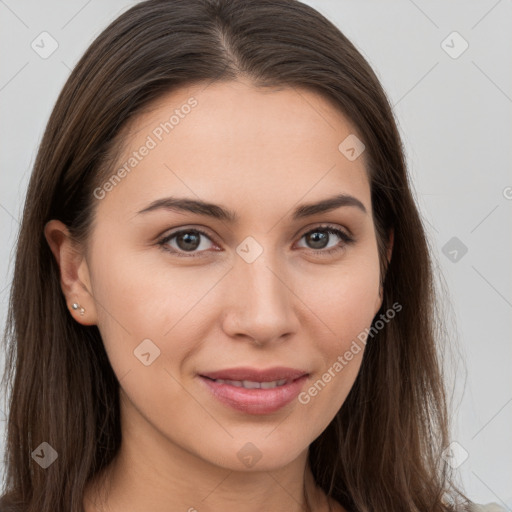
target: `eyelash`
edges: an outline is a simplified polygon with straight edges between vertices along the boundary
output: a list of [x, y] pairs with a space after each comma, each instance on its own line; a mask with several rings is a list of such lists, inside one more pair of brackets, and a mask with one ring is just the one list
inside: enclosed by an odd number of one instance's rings
[[[174, 232], [158, 240], [157, 242], [161, 249], [179, 257], [203, 257], [203, 253], [208, 251], [202, 251], [195, 253], [187, 253], [183, 251], [178, 251], [174, 249], [170, 250], [167, 245], [169, 241], [180, 234], [193, 232], [203, 235], [214, 243], [216, 243], [208, 233], [198, 228], [189, 228]], [[345, 245], [349, 245], [355, 242], [355, 239], [343, 231], [331, 225], [320, 225], [302, 234], [299, 240], [308, 235], [317, 231], [321, 231], [338, 236], [343, 241]], [[324, 256], [340, 252], [344, 247], [339, 245], [329, 249], [321, 249], [317, 250], [313, 249], [307, 249], [312, 252]]]

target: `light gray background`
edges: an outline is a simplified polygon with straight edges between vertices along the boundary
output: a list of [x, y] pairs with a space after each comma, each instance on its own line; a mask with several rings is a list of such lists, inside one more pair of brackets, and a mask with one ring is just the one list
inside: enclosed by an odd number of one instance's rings
[[[453, 340], [459, 340], [462, 365], [454, 375], [455, 385], [453, 438], [459, 445], [458, 459], [460, 478], [469, 496], [478, 503], [496, 502], [512, 510], [512, 346], [510, 333], [512, 313], [512, 170], [512, 2], [504, 0], [466, 1], [390, 1], [308, 0], [310, 4], [335, 23], [366, 57], [379, 77], [395, 109], [395, 113], [404, 142], [418, 204], [426, 222], [438, 269], [450, 292], [450, 302], [444, 306], [457, 321], [452, 330]], [[112, 19], [135, 3], [124, 0], [22, 1], [0, 0], [0, 35], [3, 57], [0, 73], [0, 145], [0, 328], [5, 324], [8, 291], [12, 272], [12, 256], [25, 190], [43, 130], [56, 99], [70, 71], [90, 43]], [[44, 60], [30, 46], [46, 30], [59, 43], [56, 51]], [[462, 257], [449, 245], [442, 249], [455, 236], [468, 250]], [[459, 53], [465, 42], [450, 34], [456, 30], [470, 46], [455, 59], [444, 50]], [[0, 411], [0, 435], [4, 432], [5, 416]]]

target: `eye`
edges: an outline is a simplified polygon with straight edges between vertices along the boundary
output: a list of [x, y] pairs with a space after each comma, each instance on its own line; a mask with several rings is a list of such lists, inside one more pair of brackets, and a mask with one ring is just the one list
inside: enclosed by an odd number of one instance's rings
[[[341, 251], [348, 245], [354, 242], [354, 238], [343, 231], [330, 225], [321, 225], [305, 233], [301, 238], [301, 240], [304, 238], [314, 252], [323, 255], [329, 255]], [[335, 244], [330, 246], [327, 244], [331, 241], [332, 235], [336, 235], [341, 242], [334, 240]]]
[[[207, 249], [201, 239], [202, 237], [212, 241], [208, 234], [196, 228], [182, 230], [172, 233], [161, 239], [158, 243], [163, 249], [179, 256], [190, 256], [194, 257], [198, 256]], [[175, 246], [170, 242], [175, 242]], [[198, 254], [194, 254], [194, 252], [200, 253]]]
[[[188, 228], [173, 232], [158, 241], [158, 245], [164, 250], [178, 256], [193, 257], [199, 257], [209, 250], [208, 243], [203, 241], [202, 237], [214, 244], [211, 238], [206, 232], [196, 228]], [[346, 245], [353, 243], [355, 240], [349, 235], [343, 231], [331, 225], [322, 225], [311, 230], [302, 235], [301, 240], [305, 238], [310, 245], [310, 249], [316, 254], [327, 255], [342, 251]], [[334, 234], [340, 241], [331, 246], [327, 245]], [[217, 245], [215, 251], [220, 250]]]

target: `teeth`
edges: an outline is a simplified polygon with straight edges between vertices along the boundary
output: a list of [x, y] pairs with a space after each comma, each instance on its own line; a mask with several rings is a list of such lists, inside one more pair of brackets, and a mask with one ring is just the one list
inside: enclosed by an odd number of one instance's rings
[[287, 381], [286, 379], [283, 379], [281, 380], [269, 382], [262, 382], [261, 384], [261, 388], [267, 389], [271, 388], [275, 388], [275, 387], [284, 385]]
[[261, 383], [252, 381], [244, 380], [242, 383], [243, 387], [247, 389], [252, 389], [259, 388], [261, 387]]
[[238, 387], [242, 387], [243, 385], [241, 381], [225, 380], [225, 383]]
[[239, 381], [219, 379], [215, 379], [215, 382], [224, 384], [228, 384], [237, 387], [243, 387], [247, 389], [259, 389], [257, 388], [265, 389], [269, 389], [284, 385], [287, 381], [287, 379], [283, 379], [269, 382], [258, 382], [245, 380], [243, 381]]

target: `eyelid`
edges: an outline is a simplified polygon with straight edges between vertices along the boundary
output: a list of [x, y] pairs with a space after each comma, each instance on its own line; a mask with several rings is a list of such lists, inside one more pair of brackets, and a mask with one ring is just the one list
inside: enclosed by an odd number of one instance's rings
[[354, 239], [354, 235], [352, 233], [347, 227], [340, 225], [336, 224], [332, 224], [328, 222], [317, 222], [309, 226], [298, 231], [297, 236], [300, 234], [300, 238], [309, 233], [316, 230], [327, 229], [329, 228], [335, 230], [342, 232], [348, 238]]

